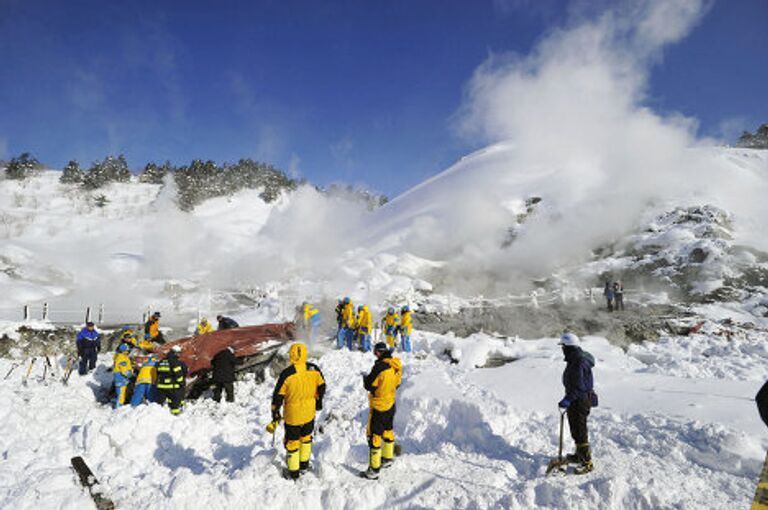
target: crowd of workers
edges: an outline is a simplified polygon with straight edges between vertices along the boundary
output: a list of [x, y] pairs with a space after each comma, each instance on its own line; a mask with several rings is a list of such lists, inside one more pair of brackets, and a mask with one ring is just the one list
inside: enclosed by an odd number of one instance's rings
[[[365, 352], [370, 352], [374, 321], [372, 313], [367, 305], [359, 305], [355, 311], [355, 307], [349, 296], [339, 300], [335, 310], [337, 325], [337, 346], [340, 350], [345, 347], [350, 350], [361, 350]], [[400, 337], [400, 350], [411, 353], [412, 313], [408, 305], [403, 305], [398, 313], [395, 307], [390, 306], [387, 310], [386, 314], [381, 320], [381, 328], [385, 336], [386, 344], [390, 350], [395, 350], [397, 346], [397, 338]]]
[[[367, 305], [355, 307], [350, 298], [339, 299], [336, 309], [337, 321], [337, 348], [373, 352], [376, 361], [368, 374], [362, 373], [362, 384], [369, 397], [369, 410], [366, 431], [369, 449], [369, 466], [361, 475], [370, 479], [378, 478], [380, 470], [394, 463], [395, 448], [394, 417], [397, 390], [402, 382], [402, 361], [393, 355], [400, 337], [400, 351], [411, 352], [412, 317], [409, 306], [403, 306], [399, 312], [390, 306], [380, 322], [385, 341], [371, 346], [374, 319]], [[163, 357], [154, 351], [154, 346], [165, 342], [160, 329], [160, 313], [154, 313], [145, 324], [144, 337], [139, 340], [129, 326], [124, 327], [114, 357], [113, 374], [115, 394], [114, 408], [125, 405], [131, 392], [130, 404], [135, 407], [146, 401], [168, 405], [172, 414], [179, 414], [183, 409], [188, 368], [178, 357], [181, 348], [175, 344]], [[308, 349], [303, 342], [295, 342], [289, 349], [290, 366], [282, 371], [277, 380], [271, 402], [272, 420], [266, 429], [273, 434], [282, 419], [285, 428], [284, 443], [286, 450], [286, 476], [294, 480], [309, 468], [316, 412], [322, 409], [327, 384], [318, 365], [307, 361]], [[578, 336], [567, 332], [560, 340], [566, 364], [562, 379], [566, 396], [557, 404], [568, 417], [571, 435], [576, 445], [575, 453], [567, 456], [563, 462], [574, 462], [582, 472], [592, 471], [593, 467], [586, 422], [592, 407], [597, 406], [597, 397], [593, 389], [592, 372], [595, 357], [581, 349]], [[228, 402], [234, 402], [235, 367], [238, 361], [233, 348], [229, 347], [212, 357], [213, 397], [218, 403], [224, 391]], [[77, 335], [80, 375], [95, 368], [97, 355], [101, 349], [101, 335], [90, 321]], [[316, 338], [320, 324], [320, 310], [304, 302], [300, 309], [310, 343]], [[129, 351], [136, 347], [147, 355], [135, 376]], [[219, 330], [240, 327], [233, 319], [218, 315]], [[204, 317], [196, 327], [196, 335], [204, 335], [213, 331], [212, 325]]]

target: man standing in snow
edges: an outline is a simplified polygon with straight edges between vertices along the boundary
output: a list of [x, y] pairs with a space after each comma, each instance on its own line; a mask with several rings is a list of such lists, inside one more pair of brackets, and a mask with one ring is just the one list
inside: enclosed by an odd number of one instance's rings
[[623, 311], [624, 309], [623, 297], [624, 291], [623, 284], [617, 280], [613, 285], [614, 297], [615, 306], [614, 307], [616, 311]]
[[396, 392], [402, 381], [402, 366], [399, 358], [393, 358], [386, 343], [380, 342], [374, 346], [374, 353], [376, 360], [369, 374], [363, 374], [363, 381], [364, 387], [369, 393], [369, 413], [367, 429], [367, 433], [369, 448], [369, 468], [361, 475], [369, 479], [378, 479], [380, 468], [390, 466], [394, 460], [394, 446], [395, 436], [393, 428], [395, 409]]
[[218, 327], [218, 331], [224, 330], [238, 328], [239, 324], [231, 318], [221, 315], [217, 315]]
[[593, 466], [588, 438], [587, 419], [592, 406], [597, 404], [597, 397], [593, 390], [593, 383], [592, 368], [595, 364], [594, 357], [589, 353], [581, 349], [579, 339], [574, 333], [565, 333], [559, 341], [567, 364], [562, 377], [562, 382], [565, 388], [565, 396], [558, 404], [559, 408], [566, 409], [571, 435], [576, 445], [576, 452], [566, 457], [569, 462], [575, 462], [581, 465], [577, 468], [577, 473], [585, 473], [592, 470]]
[[226, 392], [226, 402], [234, 402], [234, 392], [235, 370], [238, 361], [234, 354], [234, 348], [230, 346], [215, 355], [211, 362], [212, 366], [213, 390], [213, 399], [218, 403], [221, 399], [222, 389]]
[[157, 386], [159, 401], [162, 404], [167, 403], [172, 414], [177, 415], [181, 413], [184, 402], [184, 398], [186, 383], [187, 368], [186, 364], [179, 359], [178, 355], [181, 351], [181, 346], [174, 345], [163, 360], [158, 364], [157, 371]]
[[610, 282], [605, 282], [604, 293], [607, 303], [607, 311], [612, 312], [613, 310], [613, 306], [614, 292]]
[[372, 315], [367, 305], [362, 305], [358, 307], [358, 312], [356, 320], [356, 325], [357, 327], [356, 334], [360, 348], [364, 352], [370, 352], [371, 348], [371, 337], [373, 326], [373, 320]]
[[277, 381], [272, 398], [272, 422], [269, 426], [273, 432], [281, 418], [280, 409], [284, 406], [285, 429], [284, 444], [287, 451], [286, 461], [288, 478], [297, 479], [301, 472], [309, 468], [312, 446], [312, 436], [314, 428], [315, 412], [321, 410], [325, 391], [325, 383], [322, 373], [317, 365], [307, 362], [307, 346], [298, 341], [289, 348], [290, 366], [282, 371]]
[[79, 358], [78, 374], [83, 375], [96, 367], [97, 355], [100, 351], [101, 347], [101, 334], [96, 330], [93, 322], [87, 322], [85, 327], [78, 333], [76, 340], [76, 345]]
[[160, 312], [154, 312], [150, 317], [145, 324], [144, 332], [145, 332], [144, 338], [149, 341], [154, 342], [161, 344], [165, 344], [165, 340], [161, 331], [160, 330], [160, 319], [161, 315]]
[[411, 352], [411, 339], [410, 339], [412, 332], [412, 313], [408, 305], [404, 305], [401, 309], [401, 319], [399, 329], [401, 340], [401, 349], [405, 352]]
[[310, 345], [314, 344], [317, 337], [318, 330], [320, 325], [321, 317], [319, 310], [305, 301], [302, 306], [303, 314], [303, 323], [305, 330], [309, 330], [309, 341]]
[[343, 348], [345, 344], [349, 350], [353, 350], [353, 343], [355, 335], [355, 320], [354, 305], [349, 297], [345, 297], [342, 302], [343, 306], [342, 311], [342, 322], [340, 331], [339, 331], [337, 340], [339, 349]]

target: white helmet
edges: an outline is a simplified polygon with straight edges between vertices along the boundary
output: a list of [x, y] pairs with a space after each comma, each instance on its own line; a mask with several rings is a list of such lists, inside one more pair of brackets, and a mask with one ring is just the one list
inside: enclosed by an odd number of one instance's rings
[[182, 350], [181, 346], [177, 345], [173, 345], [175, 346], [172, 346], [171, 351], [176, 353], [180, 353]]
[[561, 336], [560, 340], [559, 345], [570, 346], [576, 346], [579, 344], [580, 340], [578, 336], [572, 333], [566, 333]]

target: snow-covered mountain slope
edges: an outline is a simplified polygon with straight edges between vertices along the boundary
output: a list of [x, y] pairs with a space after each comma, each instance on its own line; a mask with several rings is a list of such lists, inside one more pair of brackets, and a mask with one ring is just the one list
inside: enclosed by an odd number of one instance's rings
[[[693, 251], [696, 247], [684, 240], [702, 242], [693, 225], [664, 225], [664, 217], [681, 208], [716, 206], [727, 218], [730, 245], [765, 251], [764, 231], [768, 222], [765, 201], [758, 198], [768, 185], [768, 157], [765, 152], [745, 149], [690, 149], [679, 158], [680, 176], [641, 187], [642, 179], [617, 177], [604, 161], [575, 160], [567, 164], [530, 164], [514, 145], [501, 143], [465, 157], [455, 165], [370, 214], [357, 204], [321, 195], [308, 186], [271, 204], [264, 204], [256, 189], [206, 201], [191, 213], [180, 212], [174, 204], [175, 190], [171, 181], [164, 187], [136, 183], [116, 184], [89, 194], [58, 184], [56, 172], [47, 172], [23, 182], [0, 180], [0, 278], [12, 291], [0, 295], [0, 308], [18, 310], [21, 304], [59, 301], [80, 309], [85, 304], [106, 303], [109, 310], [142, 310], [149, 306], [173, 307], [183, 313], [233, 306], [233, 301], [210, 302], [209, 290], [274, 287], [315, 300], [351, 293], [358, 301], [378, 302], [394, 295], [402, 297], [433, 290], [463, 294], [526, 293], [534, 280], [558, 275], [581, 287], [594, 285], [600, 265], [585, 266], [604, 246], [644, 242], [646, 247], [674, 241]], [[710, 274], [700, 282], [688, 282], [706, 293], [724, 275]], [[650, 268], [663, 253], [646, 264], [651, 279], [668, 277]], [[765, 261], [748, 259], [750, 251], [740, 248], [743, 266]], [[95, 205], [98, 194], [109, 200], [102, 208]], [[660, 228], [655, 238], [641, 232]], [[660, 171], [653, 170], [648, 179], [659, 179]], [[681, 181], [698, 172], [703, 178]], [[609, 261], [603, 267], [622, 265]]]

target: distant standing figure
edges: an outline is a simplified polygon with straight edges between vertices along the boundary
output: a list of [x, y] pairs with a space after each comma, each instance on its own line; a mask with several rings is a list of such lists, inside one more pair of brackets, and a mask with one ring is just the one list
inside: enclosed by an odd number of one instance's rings
[[624, 310], [623, 296], [624, 292], [623, 284], [617, 280], [613, 285], [615, 305], [614, 307], [616, 311]]
[[101, 347], [101, 334], [96, 330], [93, 322], [87, 322], [86, 326], [78, 333], [76, 340], [76, 344], [79, 361], [78, 374], [83, 375], [96, 367], [97, 355], [100, 351]]
[[614, 291], [610, 283], [606, 281], [604, 289], [604, 295], [606, 299], [607, 303], [607, 310], [611, 313], [613, 310]]
[[238, 328], [239, 324], [231, 318], [221, 315], [217, 315], [218, 327], [218, 331], [224, 330]]
[[164, 344], [165, 342], [164, 336], [160, 330], [160, 319], [161, 315], [160, 312], [154, 312], [145, 324], [144, 332], [145, 332], [144, 338], [149, 341], [158, 343], [159, 344]]
[[304, 301], [303, 306], [303, 320], [304, 328], [309, 330], [310, 334], [309, 338], [309, 342], [313, 344], [316, 339], [321, 319], [320, 311], [315, 307]]
[[412, 313], [408, 305], [404, 305], [401, 309], [401, 319], [399, 329], [401, 340], [401, 350], [405, 352], [411, 352], [412, 317]]
[[226, 402], [234, 402], [234, 392], [235, 370], [238, 361], [234, 354], [234, 348], [230, 346], [215, 355], [211, 362], [213, 370], [213, 400], [217, 402], [221, 400], [222, 389], [226, 392]]

